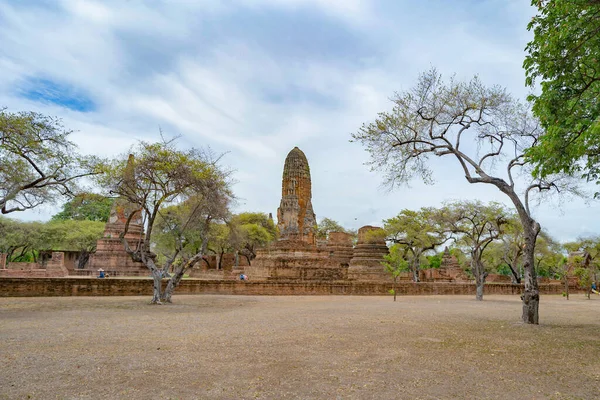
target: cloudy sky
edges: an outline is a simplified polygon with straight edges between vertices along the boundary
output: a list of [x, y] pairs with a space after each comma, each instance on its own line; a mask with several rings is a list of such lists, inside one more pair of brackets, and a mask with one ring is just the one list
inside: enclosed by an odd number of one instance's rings
[[[296, 145], [304, 151], [311, 165], [314, 208], [318, 218], [329, 217], [352, 229], [368, 224], [378, 225], [401, 210], [440, 205], [443, 200], [472, 199], [507, 201], [494, 187], [467, 184], [454, 160], [435, 161], [435, 185], [427, 186], [417, 181], [391, 192], [381, 188], [381, 176], [363, 164], [369, 157], [359, 144], [349, 142], [350, 134], [391, 106], [389, 99], [395, 92], [411, 88], [420, 73], [434, 65], [446, 76], [454, 74], [467, 80], [477, 73], [486, 84], [502, 84], [519, 99], [527, 95], [522, 67], [525, 45], [532, 35], [525, 28], [534, 13], [529, 0], [411, 0], [172, 0], [166, 1], [116, 0], [0, 0], [0, 104], [11, 111], [32, 110], [61, 117], [67, 127], [76, 131], [72, 138], [84, 153], [108, 156], [124, 153], [138, 140], [157, 140], [160, 127], [167, 136], [181, 135], [181, 148], [207, 146], [218, 152], [227, 152], [225, 163], [235, 169], [235, 191], [240, 200], [237, 209], [275, 213], [280, 201], [282, 168], [286, 154]], [[564, 240], [600, 232], [600, 205], [572, 199], [557, 207], [555, 202], [537, 207], [535, 216], [556, 239]], [[48, 208], [17, 215], [25, 219], [45, 219], [56, 210]]]

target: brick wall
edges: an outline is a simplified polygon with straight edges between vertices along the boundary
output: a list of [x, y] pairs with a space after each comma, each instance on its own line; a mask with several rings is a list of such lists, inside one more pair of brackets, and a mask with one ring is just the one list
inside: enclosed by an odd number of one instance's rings
[[[252, 282], [205, 280], [190, 279], [182, 281], [175, 294], [226, 294], [249, 295], [386, 295], [391, 287], [388, 283], [354, 282]], [[0, 297], [47, 296], [107, 296], [152, 295], [152, 279], [132, 278], [127, 279], [111, 278], [107, 279], [66, 277], [64, 278], [0, 278]], [[420, 283], [401, 283], [397, 286], [399, 295], [475, 295], [475, 285], [466, 283], [442, 283], [422, 282]], [[485, 294], [521, 294], [522, 286], [502, 283], [485, 285]], [[540, 284], [540, 293], [545, 294], [560, 294], [564, 290], [561, 284]], [[573, 294], [578, 289], [572, 288]]]

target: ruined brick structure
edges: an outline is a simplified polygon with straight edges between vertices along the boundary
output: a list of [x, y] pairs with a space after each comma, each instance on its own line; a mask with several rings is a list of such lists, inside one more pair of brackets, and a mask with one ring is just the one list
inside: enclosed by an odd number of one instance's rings
[[456, 257], [450, 253], [448, 247], [446, 247], [443, 254], [440, 268], [436, 269], [432, 268], [420, 271], [420, 280], [423, 282], [470, 282], [469, 278], [462, 269]]
[[[39, 263], [9, 263], [6, 265], [6, 254], [0, 254], [0, 274], [0, 278], [9, 277], [38, 277], [65, 277], [69, 275], [69, 272], [65, 264], [64, 252], [52, 252], [50, 257], [43, 265]], [[1, 264], [2, 260], [4, 260], [4, 264]]]
[[347, 279], [347, 267], [352, 251], [351, 241], [343, 233], [332, 235], [329, 241], [322, 245], [317, 246], [316, 239], [316, 218], [312, 205], [312, 195], [310, 170], [307, 158], [300, 148], [296, 147], [290, 151], [285, 160], [282, 178], [282, 197], [277, 213], [279, 236], [279, 240], [271, 245], [257, 251], [257, 256], [250, 266], [244, 267], [244, 273], [252, 280], [276, 280], [327, 281]]
[[315, 245], [316, 217], [312, 205], [312, 195], [310, 170], [306, 156], [297, 146], [289, 152], [285, 160], [282, 181], [282, 195], [280, 206], [277, 211], [278, 225], [280, 240], [284, 240], [301, 241], [310, 244]]
[[101, 268], [114, 276], [121, 275], [126, 275], [135, 276], [149, 274], [148, 270], [143, 263], [133, 261], [130, 255], [126, 252], [120, 239], [120, 235], [124, 230], [127, 219], [131, 213], [134, 213], [127, 233], [125, 236], [133, 249], [140, 243], [144, 236], [143, 221], [141, 217], [141, 212], [132, 205], [119, 198], [113, 205], [109, 219], [105, 226], [103, 237], [97, 241], [97, 245], [96, 252], [90, 256], [88, 264], [82, 272], [82, 274], [89, 275], [95, 275], [97, 270]]
[[385, 242], [382, 228], [371, 226], [364, 226], [358, 230], [358, 240], [357, 244], [354, 248], [352, 258], [349, 263], [348, 276], [350, 280], [371, 281], [388, 281], [391, 279], [381, 262], [384, 256], [388, 254], [389, 250]]
[[352, 237], [350, 234], [343, 232], [329, 232], [328, 239], [325, 245], [329, 252], [329, 256], [339, 261], [341, 265], [346, 267], [348, 266], [353, 255], [353, 248]]
[[[124, 246], [120, 239], [121, 233], [125, 230], [125, 226], [130, 215], [131, 219], [127, 233], [125, 237], [128, 241], [130, 247], [134, 248], [143, 240], [144, 234], [143, 220], [141, 211], [138, 206], [130, 203], [124, 199], [117, 199], [113, 204], [108, 221], [105, 226], [103, 237], [97, 241], [97, 245], [96, 252], [90, 256], [90, 259], [82, 274], [94, 275], [98, 269], [102, 268], [109, 274], [114, 276], [123, 275], [136, 276], [150, 273], [143, 263], [133, 261], [130, 255], [125, 251]], [[124, 181], [127, 182], [135, 179], [133, 168], [134, 157], [130, 154], [124, 173]]]

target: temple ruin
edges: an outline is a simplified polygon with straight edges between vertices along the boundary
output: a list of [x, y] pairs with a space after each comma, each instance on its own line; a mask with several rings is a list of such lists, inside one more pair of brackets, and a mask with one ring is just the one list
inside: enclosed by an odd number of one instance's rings
[[144, 233], [143, 222], [140, 210], [131, 204], [119, 198], [113, 205], [109, 219], [105, 226], [103, 237], [97, 241], [97, 247], [95, 253], [91, 254], [90, 259], [87, 265], [84, 269], [88, 275], [94, 275], [98, 269], [103, 268], [110, 276], [135, 276], [148, 274], [148, 270], [143, 263], [134, 261], [126, 251], [120, 237], [121, 233], [125, 230], [125, 226], [130, 214], [134, 214], [130, 222], [128, 230], [125, 237], [133, 249], [143, 240]]
[[356, 279], [364, 275], [358, 274], [349, 277], [349, 266], [368, 265], [379, 279], [385, 279], [385, 270], [381, 264], [382, 256], [388, 252], [382, 237], [373, 244], [366, 239], [366, 232], [381, 228], [365, 227], [359, 231], [359, 245], [354, 249], [351, 235], [344, 232], [330, 232], [327, 241], [316, 241], [316, 217], [312, 204], [312, 194], [310, 169], [306, 155], [296, 146], [290, 151], [285, 160], [282, 177], [282, 195], [280, 205], [277, 211], [277, 224], [280, 235], [278, 240], [271, 245], [257, 251], [257, 256], [250, 266], [244, 268], [245, 273], [253, 280], [281, 281], [279, 280], [326, 281]]
[[383, 257], [389, 253], [382, 227], [364, 226], [358, 230], [358, 241], [353, 250], [353, 256], [349, 265], [349, 279], [365, 281], [373, 281], [390, 280], [390, 275], [386, 272], [385, 268], [381, 263]]
[[[105, 226], [103, 237], [97, 241], [96, 251], [91, 255], [87, 266], [79, 273], [83, 274], [94, 275], [98, 269], [103, 268], [110, 276], [135, 276], [149, 274], [148, 270], [143, 263], [134, 261], [126, 251], [120, 237], [121, 233], [124, 232], [128, 219], [130, 219], [129, 226], [125, 237], [132, 248], [138, 246], [144, 238], [144, 222], [140, 208], [124, 199], [120, 198], [115, 200], [110, 213], [109, 219]], [[130, 153], [124, 173], [124, 183], [135, 180], [133, 168], [134, 157]]]

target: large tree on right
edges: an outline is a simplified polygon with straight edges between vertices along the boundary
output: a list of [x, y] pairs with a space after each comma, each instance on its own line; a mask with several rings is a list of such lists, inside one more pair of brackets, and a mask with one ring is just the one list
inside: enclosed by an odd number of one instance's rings
[[532, 5], [538, 8], [538, 12], [528, 25], [528, 29], [533, 31], [534, 38], [526, 47], [527, 54], [524, 64], [527, 76], [526, 81], [527, 85], [535, 88], [539, 82], [541, 93], [529, 96], [533, 103], [533, 112], [539, 119], [547, 134], [540, 138], [541, 143], [530, 151], [530, 155], [537, 165], [539, 173], [546, 174], [562, 171], [581, 173], [588, 179], [600, 183], [600, 0], [533, 0]]
[[[403, 93], [397, 93], [393, 99], [394, 107], [391, 112], [382, 112], [375, 121], [363, 125], [359, 131], [352, 135], [354, 140], [362, 143], [370, 154], [372, 167], [385, 172], [388, 184], [392, 186], [408, 182], [414, 177], [420, 177], [426, 182], [431, 182], [430, 156], [435, 156], [453, 159], [459, 164], [467, 182], [493, 185], [508, 197], [517, 211], [525, 235], [524, 264], [523, 322], [538, 324], [539, 292], [534, 261], [535, 242], [540, 230], [540, 224], [533, 218], [530, 208], [531, 193], [550, 191], [568, 183], [556, 177], [532, 178], [525, 155], [526, 149], [536, 146], [543, 132], [538, 123], [530, 114], [528, 109], [514, 99], [502, 88], [497, 86], [487, 87], [476, 77], [469, 82], [456, 81], [453, 77], [446, 82], [434, 68], [421, 75], [415, 87]], [[526, 181], [519, 180], [518, 176], [524, 177]]]

